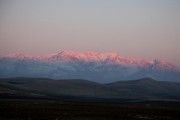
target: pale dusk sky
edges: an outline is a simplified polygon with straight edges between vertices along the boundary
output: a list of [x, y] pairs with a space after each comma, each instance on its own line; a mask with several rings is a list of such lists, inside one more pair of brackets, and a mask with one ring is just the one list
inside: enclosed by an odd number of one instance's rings
[[36, 55], [53, 53], [59, 50], [97, 51], [106, 52], [116, 52], [128, 56], [134, 56], [142, 58], [151, 59], [155, 58], [169, 61], [180, 66], [180, 0], [0, 0], [0, 55], [3, 55], [15, 52], [23, 52], [29, 54]]

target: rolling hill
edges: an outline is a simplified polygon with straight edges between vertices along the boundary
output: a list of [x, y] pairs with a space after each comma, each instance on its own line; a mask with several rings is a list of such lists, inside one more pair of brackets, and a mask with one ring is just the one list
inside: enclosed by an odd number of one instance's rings
[[180, 83], [169, 82], [165, 81], [157, 81], [153, 79], [149, 78], [146, 78], [135, 80], [122, 81], [114, 82], [106, 84], [97, 83], [90, 81], [78, 79], [56, 80], [49, 79], [43, 78], [1, 78], [0, 81], [0, 95], [12, 95], [17, 96], [15, 95], [26, 96], [34, 96], [38, 97], [47, 96], [45, 97], [54, 96], [58, 97], [63, 96], [71, 96], [82, 97], [103, 98], [113, 98], [134, 99], [155, 100], [180, 100]]

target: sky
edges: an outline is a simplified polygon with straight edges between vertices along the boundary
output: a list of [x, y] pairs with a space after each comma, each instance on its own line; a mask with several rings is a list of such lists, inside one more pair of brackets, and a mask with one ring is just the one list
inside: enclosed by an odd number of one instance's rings
[[166, 60], [180, 66], [180, 4], [180, 0], [0, 0], [0, 55], [3, 55], [15, 52], [22, 52], [34, 55], [42, 55], [52, 53], [61, 50], [93, 51], [108, 52], [117, 52], [123, 55], [141, 57], [139, 58], [153, 59], [153, 58]]

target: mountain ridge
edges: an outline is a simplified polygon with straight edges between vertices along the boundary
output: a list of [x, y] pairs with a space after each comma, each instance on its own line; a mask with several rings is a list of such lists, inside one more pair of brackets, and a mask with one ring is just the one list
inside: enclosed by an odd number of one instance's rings
[[180, 69], [168, 62], [162, 61], [156, 59], [152, 61], [148, 61], [143, 59], [139, 59], [128, 57], [123, 56], [117, 53], [112, 53], [90, 52], [64, 51], [61, 51], [56, 53], [45, 56], [32, 56], [26, 55], [22, 53], [18, 54], [8, 55], [0, 58], [0, 77], [16, 77], [20, 76], [27, 77], [42, 77], [56, 79], [77, 79], [81, 78], [83, 79], [94, 80], [95, 82], [99, 82], [106, 83], [112, 81], [118, 81], [119, 78], [127, 80], [133, 79], [137, 79], [145, 77], [149, 77], [160, 80], [164, 80], [179, 81], [180, 79]]
[[58, 58], [60, 59], [64, 57], [71, 59], [77, 59], [87, 61], [98, 61], [113, 60], [111, 61], [119, 63], [122, 62], [122, 63], [125, 62], [134, 64], [138, 63], [145, 64], [155, 63], [153, 64], [163, 64], [167, 66], [175, 67], [174, 65], [166, 61], [158, 60], [159, 59], [148, 60], [150, 61], [140, 58], [135, 58], [127, 56], [120, 55], [119, 53], [113, 52], [97, 52], [85, 51], [87, 52], [72, 51], [68, 50], [70, 51], [61, 50], [63, 51], [59, 51], [56, 53], [40, 56], [36, 56], [28, 55], [24, 53], [20, 52], [21, 53], [15, 53], [2, 56], [0, 57], [3, 58], [10, 58], [20, 60], [26, 59], [45, 60], [51, 60], [55, 59], [58, 60]]

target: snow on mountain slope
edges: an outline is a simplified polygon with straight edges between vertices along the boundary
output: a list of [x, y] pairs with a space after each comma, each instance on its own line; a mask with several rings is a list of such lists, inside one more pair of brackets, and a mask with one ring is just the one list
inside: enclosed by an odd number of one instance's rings
[[136, 79], [147, 77], [151, 77], [155, 79], [161, 80], [180, 81], [180, 70], [173, 65], [167, 62], [157, 60], [149, 61], [141, 59], [134, 58], [122, 56], [117, 53], [112, 53], [90, 52], [64, 51], [60, 51], [60, 52], [53, 54], [45, 56], [37, 56], [39, 57], [29, 56], [21, 53], [19, 54], [14, 54], [5, 56], [0, 58], [0, 77], [44, 77], [56, 79], [86, 79], [104, 83], [105, 82], [109, 82], [121, 80]]

